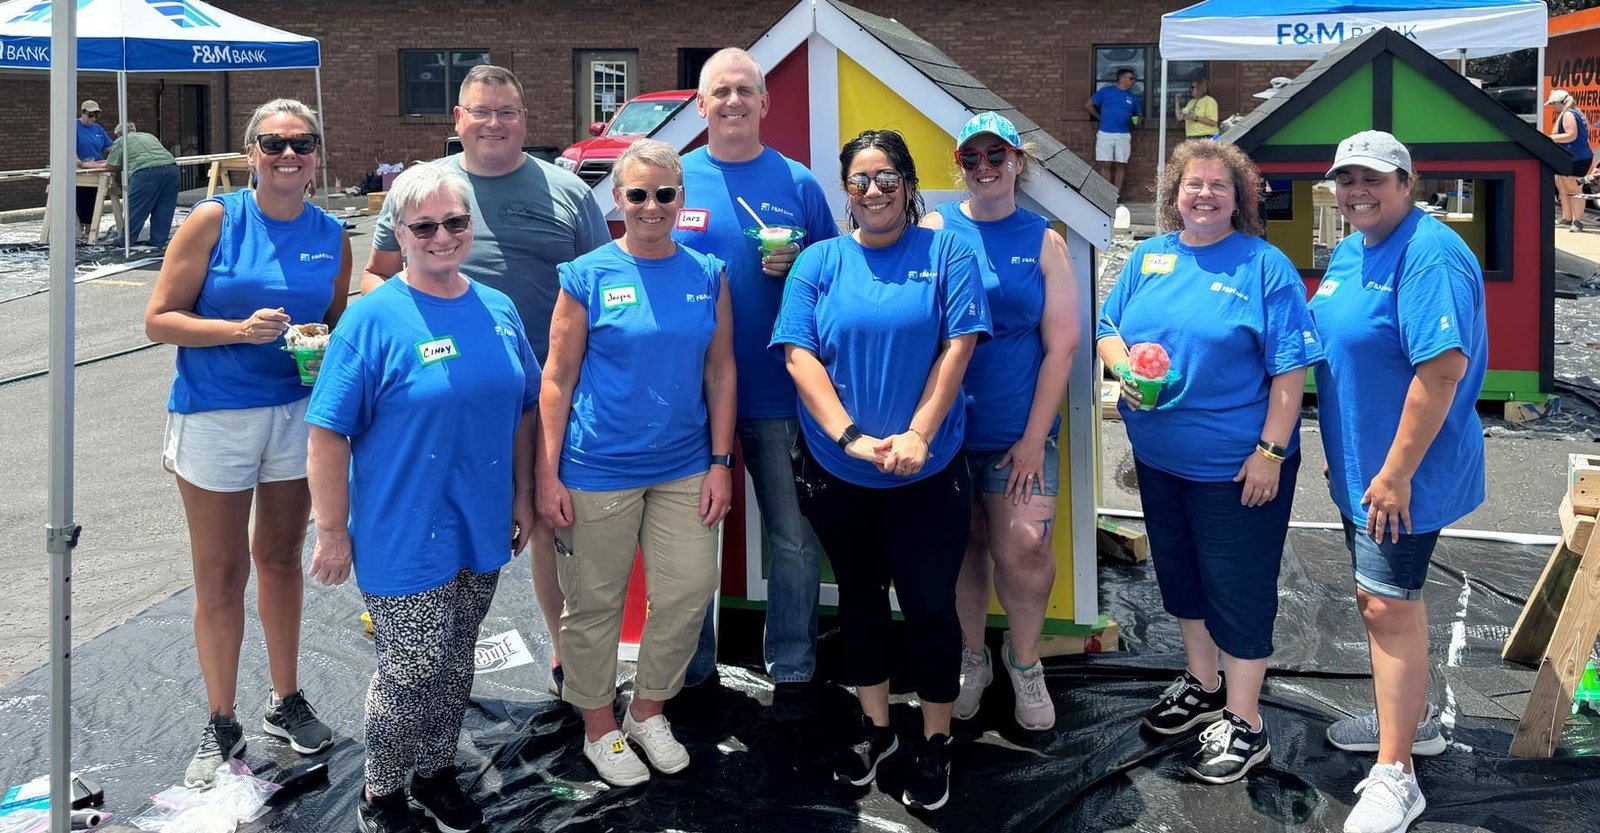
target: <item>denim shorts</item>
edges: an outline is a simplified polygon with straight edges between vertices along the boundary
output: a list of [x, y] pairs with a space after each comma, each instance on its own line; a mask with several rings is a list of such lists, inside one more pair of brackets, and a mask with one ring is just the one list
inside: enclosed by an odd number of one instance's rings
[[[1006, 455], [1008, 450], [993, 451], [964, 450], [962, 454], [969, 471], [975, 496], [986, 494], [1005, 494], [1008, 480], [1013, 466], [1009, 465], [1001, 469], [994, 468]], [[1049, 497], [1057, 497], [1059, 490], [1059, 447], [1057, 437], [1047, 437], [1044, 446], [1043, 469], [1043, 483], [1034, 483], [1033, 493]]]
[[1439, 535], [1438, 531], [1416, 534], [1401, 534], [1398, 542], [1393, 542], [1387, 534], [1380, 543], [1368, 535], [1364, 527], [1357, 527], [1353, 520], [1341, 515], [1347, 547], [1351, 551], [1356, 585], [1371, 595], [1403, 600], [1420, 600], [1430, 563]]

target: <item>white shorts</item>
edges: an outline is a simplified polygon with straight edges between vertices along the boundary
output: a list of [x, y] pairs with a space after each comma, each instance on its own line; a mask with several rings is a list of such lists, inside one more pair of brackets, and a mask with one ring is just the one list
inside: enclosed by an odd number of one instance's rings
[[307, 475], [307, 448], [309, 428], [305, 420], [309, 397], [286, 405], [233, 410], [217, 410], [185, 414], [169, 412], [163, 450], [163, 468], [199, 488], [217, 492], [235, 492], [251, 490], [259, 483], [304, 479]]
[[1131, 154], [1131, 133], [1110, 133], [1097, 130], [1096, 135], [1095, 158], [1097, 162], [1106, 162], [1127, 163]]

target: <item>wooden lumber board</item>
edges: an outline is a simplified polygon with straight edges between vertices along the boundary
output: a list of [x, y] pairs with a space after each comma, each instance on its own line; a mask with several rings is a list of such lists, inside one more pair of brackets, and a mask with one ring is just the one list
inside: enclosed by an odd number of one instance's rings
[[1510, 754], [1520, 757], [1551, 757], [1569, 712], [1575, 690], [1600, 629], [1600, 536], [1591, 536], [1570, 584], [1568, 595], [1540, 664], [1528, 705], [1510, 745]]
[[1145, 534], [1113, 519], [1101, 516], [1097, 520], [1096, 540], [1097, 544], [1097, 552], [1100, 556], [1127, 563], [1141, 563], [1148, 560], [1149, 554], [1148, 540]]
[[1580, 551], [1575, 551], [1558, 542], [1530, 594], [1503, 647], [1502, 660], [1532, 665], [1537, 665], [1544, 655], [1556, 623], [1567, 600], [1570, 585], [1582, 556]]
[[1573, 454], [1569, 456], [1569, 483], [1568, 496], [1575, 512], [1580, 515], [1595, 516], [1600, 513], [1600, 455]]
[[1558, 511], [1563, 539], [1567, 547], [1578, 554], [1584, 552], [1596, 526], [1597, 519], [1591, 516], [1581, 515], [1575, 512], [1570, 493], [1561, 503]]
[[1102, 381], [1100, 396], [1100, 413], [1102, 419], [1120, 420], [1120, 413], [1118, 409], [1118, 403], [1120, 399], [1120, 384], [1112, 381]]

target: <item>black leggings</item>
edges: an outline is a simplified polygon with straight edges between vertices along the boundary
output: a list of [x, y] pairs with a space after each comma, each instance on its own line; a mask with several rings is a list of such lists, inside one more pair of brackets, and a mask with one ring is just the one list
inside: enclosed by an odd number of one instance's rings
[[958, 694], [962, 638], [955, 602], [955, 588], [970, 529], [972, 495], [968, 473], [959, 456], [938, 473], [903, 486], [883, 489], [853, 485], [828, 473], [800, 443], [794, 464], [800, 509], [812, 525], [830, 561], [839, 591], [839, 611], [845, 648], [845, 685], [875, 685], [888, 681], [894, 655], [890, 637], [892, 616], [888, 595], [891, 579], [906, 623], [915, 689], [922, 700], [933, 703], [952, 703]]
[[[96, 194], [100, 193], [96, 187], [80, 187], [76, 187], [75, 194], [76, 201], [75, 206], [79, 224], [87, 224], [92, 220]], [[90, 233], [91, 241], [98, 236], [98, 229], [91, 229]]]

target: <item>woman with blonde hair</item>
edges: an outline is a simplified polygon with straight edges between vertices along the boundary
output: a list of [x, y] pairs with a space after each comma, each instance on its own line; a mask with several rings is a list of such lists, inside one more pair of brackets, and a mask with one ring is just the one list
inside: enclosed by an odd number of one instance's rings
[[1558, 173], [1555, 180], [1561, 208], [1560, 224], [1568, 226], [1571, 231], [1582, 232], [1585, 203], [1577, 178], [1587, 176], [1594, 163], [1594, 151], [1590, 144], [1588, 121], [1569, 91], [1554, 89], [1544, 105], [1554, 111], [1550, 139], [1568, 150], [1572, 156], [1570, 171]]

